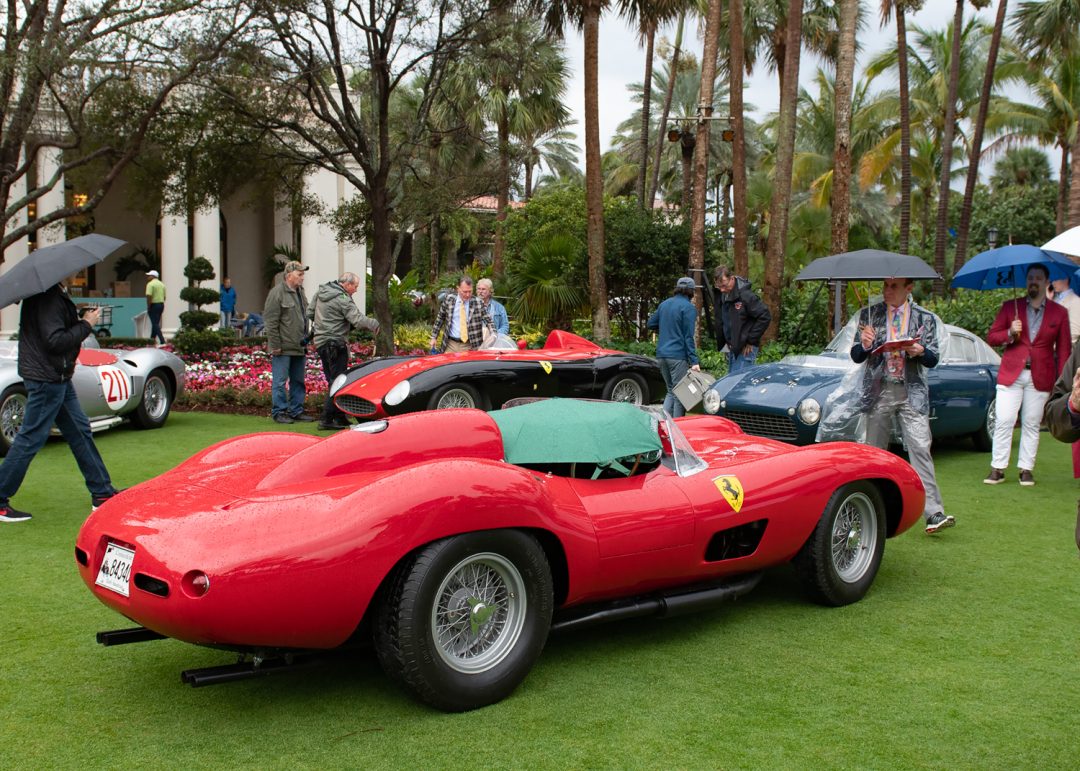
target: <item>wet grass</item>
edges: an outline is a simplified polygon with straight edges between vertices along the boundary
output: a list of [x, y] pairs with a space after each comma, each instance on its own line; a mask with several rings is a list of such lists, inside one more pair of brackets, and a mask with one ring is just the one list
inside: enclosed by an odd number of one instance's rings
[[[415, 702], [386, 681], [370, 654], [344, 657], [316, 669], [204, 689], [181, 686], [179, 670], [228, 662], [230, 655], [166, 640], [106, 649], [94, 644], [94, 632], [128, 624], [92, 598], [76, 575], [72, 553], [75, 534], [89, 510], [89, 498], [65, 444], [52, 441], [35, 462], [16, 503], [36, 515], [32, 523], [0, 525], [0, 611], [4, 642], [0, 663], [0, 768], [228, 768], [455, 767], [584, 768], [1075, 768], [1080, 698], [1080, 564], [1072, 537], [1077, 491], [1067, 449], [1044, 434], [1034, 488], [981, 485], [989, 457], [957, 445], [937, 450], [938, 473], [948, 511], [957, 517], [958, 527], [931, 538], [916, 530], [889, 542], [876, 584], [864, 601], [843, 609], [825, 609], [803, 602], [792, 570], [774, 570], [746, 600], [697, 615], [661, 621], [626, 622], [553, 637], [525, 684], [505, 702], [473, 713], [445, 716]], [[162, 431], [112, 430], [97, 439], [118, 486], [130, 485], [154, 475], [215, 440], [240, 433], [279, 428], [266, 418], [176, 412]]]

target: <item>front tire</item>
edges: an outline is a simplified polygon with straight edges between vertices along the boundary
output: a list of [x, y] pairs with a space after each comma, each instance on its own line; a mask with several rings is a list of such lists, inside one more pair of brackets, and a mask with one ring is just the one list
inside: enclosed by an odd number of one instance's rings
[[996, 401], [992, 399], [989, 403], [987, 409], [987, 413], [983, 424], [976, 432], [972, 434], [972, 439], [976, 450], [980, 452], [988, 452], [992, 450], [994, 429], [995, 429]]
[[603, 400], [626, 402], [639, 406], [648, 403], [649, 397], [648, 386], [640, 376], [631, 373], [615, 376], [605, 384], [602, 394]]
[[463, 408], [478, 408], [483, 409], [480, 395], [475, 388], [466, 384], [451, 384], [439, 388], [433, 395], [429, 401], [428, 410]]
[[27, 393], [23, 384], [14, 384], [5, 389], [0, 396], [0, 456], [6, 456], [24, 420], [27, 400]]
[[880, 493], [874, 485], [864, 480], [844, 485], [834, 492], [812, 534], [795, 559], [795, 565], [803, 580], [806, 591], [813, 600], [823, 605], [843, 606], [860, 600], [870, 588], [881, 564], [885, 538], [885, 509]]
[[152, 372], [147, 378], [144, 384], [140, 403], [132, 415], [132, 421], [135, 426], [141, 429], [154, 429], [162, 427], [166, 421], [170, 412], [173, 398], [172, 388], [169, 382], [161, 372]]
[[443, 539], [423, 547], [396, 569], [383, 600], [377, 606], [374, 640], [379, 661], [386, 672], [424, 702], [444, 711], [466, 711], [504, 700], [525, 678], [546, 642], [552, 612], [553, 598], [551, 571], [542, 548], [532, 536], [515, 530], [475, 532]]

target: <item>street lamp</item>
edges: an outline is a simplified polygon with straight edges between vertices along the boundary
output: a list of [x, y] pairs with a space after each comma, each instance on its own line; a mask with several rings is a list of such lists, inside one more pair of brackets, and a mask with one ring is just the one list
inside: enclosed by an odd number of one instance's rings
[[990, 250], [996, 248], [999, 232], [995, 226], [991, 226], [987, 231], [987, 239]]

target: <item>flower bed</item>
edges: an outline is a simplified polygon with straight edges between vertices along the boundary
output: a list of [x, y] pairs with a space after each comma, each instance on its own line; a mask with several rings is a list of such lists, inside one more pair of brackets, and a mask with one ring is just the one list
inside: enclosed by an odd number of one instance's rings
[[[186, 365], [186, 391], [177, 401], [177, 407], [193, 409], [234, 409], [238, 411], [261, 410], [270, 408], [272, 384], [271, 357], [264, 347], [230, 346], [220, 351], [182, 357]], [[321, 408], [328, 386], [317, 354], [309, 348], [306, 358], [305, 371], [306, 405], [309, 410]], [[373, 345], [365, 343], [352, 343], [350, 347], [350, 364], [355, 365], [372, 358]], [[420, 355], [421, 350], [395, 351], [396, 355]]]

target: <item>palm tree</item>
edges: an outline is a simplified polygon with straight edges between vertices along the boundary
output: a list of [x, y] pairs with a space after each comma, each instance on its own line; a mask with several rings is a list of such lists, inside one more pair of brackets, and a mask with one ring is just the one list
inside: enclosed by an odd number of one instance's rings
[[[948, 86], [944, 107], [944, 123], [942, 137], [942, 157], [935, 237], [934, 266], [940, 276], [945, 276], [945, 253], [947, 234], [947, 221], [950, 192], [949, 178], [951, 173], [952, 147], [956, 121], [956, 103], [960, 72], [961, 35], [963, 28], [964, 0], [956, 0], [956, 7], [951, 33], [951, 51]], [[936, 296], [943, 295], [945, 287], [944, 280], [940, 278], [933, 281], [933, 291]]]
[[517, 137], [520, 143], [525, 175], [524, 184], [524, 197], [527, 202], [534, 194], [533, 181], [534, 172], [545, 167], [558, 176], [571, 176], [580, 175], [576, 160], [580, 152], [579, 148], [572, 142], [576, 135], [567, 129], [564, 123], [553, 127], [531, 131], [524, 131]]
[[781, 70], [781, 90], [773, 196], [769, 220], [769, 236], [765, 259], [765, 276], [762, 299], [773, 315], [767, 335], [771, 340], [778, 328], [781, 314], [780, 302], [783, 279], [791, 191], [798, 81], [802, 35], [802, 0], [789, 0], [785, 41], [785, 57]]
[[655, 35], [660, 25], [683, 14], [686, 6], [694, 4], [697, 0], [620, 0], [620, 10], [623, 17], [629, 20], [637, 19], [640, 40], [644, 40], [646, 48], [643, 99], [640, 128], [640, 165], [638, 172], [636, 193], [640, 207], [645, 208], [647, 165], [651, 114], [650, 107], [651, 102]]
[[609, 0], [527, 0], [530, 7], [544, 14], [546, 28], [550, 33], [562, 36], [565, 24], [571, 23], [582, 31], [584, 42], [585, 128], [587, 238], [592, 329], [594, 339], [610, 340], [610, 324], [604, 262], [603, 187], [599, 132], [598, 67], [598, 35], [600, 14], [609, 6]]
[[1007, 7], [1007, 0], [1000, 0], [994, 26], [987, 58], [981, 95], [971, 143], [968, 152], [968, 170], [964, 196], [961, 209], [961, 216], [957, 234], [957, 244], [954, 262], [954, 272], [960, 269], [966, 260], [967, 243], [975, 188], [977, 182], [982, 143], [995, 77], [994, 73], [1003, 30]]
[[[1007, 45], [1001, 65], [1002, 79], [1022, 80], [1034, 98], [1035, 104], [1026, 107], [1026, 116], [1030, 124], [1024, 133], [1043, 146], [1056, 146], [1061, 154], [1058, 184], [1058, 198], [1056, 216], [1056, 228], [1059, 233], [1066, 228], [1068, 206], [1071, 151], [1080, 116], [1080, 50], [1062, 54], [1044, 64], [1035, 62], [1011, 45]], [[1024, 105], [1017, 105], [1017, 111], [1025, 112]]]
[[831, 251], [835, 254], [847, 251], [850, 213], [850, 186], [852, 162], [851, 153], [851, 127], [852, 95], [855, 59], [855, 35], [859, 4], [857, 0], [840, 0], [840, 24], [834, 95], [835, 134], [834, 155], [834, 169], [831, 202]]
[[693, 202], [691, 208], [691, 223], [689, 253], [689, 269], [692, 276], [704, 270], [704, 253], [705, 207], [711, 121], [713, 110], [714, 83], [716, 75], [717, 54], [723, 4], [722, 0], [711, 0], [706, 21], [697, 127], [694, 157], [693, 188]]
[[1052, 183], [1049, 160], [1042, 150], [1030, 147], [1008, 149], [995, 164], [991, 180], [991, 187], [996, 190], [1007, 187], [1016, 187], [1037, 186]]
[[731, 181], [734, 216], [734, 267], [737, 275], [746, 276], [749, 271], [749, 262], [747, 238], [748, 232], [748, 213], [746, 204], [747, 184], [745, 132], [743, 93], [743, 77], [746, 66], [743, 27], [744, 21], [743, 6], [744, 0], [729, 0], [729, 71], [730, 75], [729, 108], [733, 130], [732, 149], [732, 170]]
[[[1043, 63], [1055, 56], [1068, 58], [1080, 51], [1080, 0], [1028, 0], [1019, 4], [1013, 23], [1013, 27], [1024, 49], [1030, 53], [1037, 62]], [[1080, 156], [1080, 121], [1074, 126], [1071, 151], [1072, 165], [1070, 176], [1068, 226], [1080, 226], [1080, 175], [1077, 171], [1077, 160]]]
[[891, 14], [895, 10], [897, 42], [896, 46], [899, 88], [900, 150], [900, 199], [899, 248], [902, 253], [907, 253], [909, 248], [911, 212], [911, 128], [908, 73], [908, 48], [906, 26], [906, 10], [914, 12], [921, 9], [924, 0], [881, 0], [881, 22], [883, 27], [890, 20]]
[[679, 14], [674, 44], [670, 62], [668, 66], [668, 79], [661, 119], [658, 124], [659, 128], [650, 184], [647, 199], [651, 208], [657, 192], [663, 150], [666, 140], [665, 131], [674, 96], [674, 89], [676, 81], [674, 74], [679, 72], [680, 64], [680, 55], [686, 12]]
[[489, 21], [484, 23], [478, 33], [480, 43], [474, 56], [465, 57], [456, 63], [453, 80], [463, 92], [477, 90], [469, 112], [474, 121], [490, 121], [496, 129], [498, 165], [496, 192], [498, 197], [493, 257], [493, 273], [497, 276], [503, 275], [504, 227], [511, 187], [512, 137], [526, 135], [564, 123], [569, 115], [561, 100], [568, 75], [567, 65], [560, 46], [553, 44], [534, 20], [505, 5], [498, 5]]

